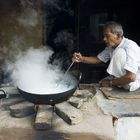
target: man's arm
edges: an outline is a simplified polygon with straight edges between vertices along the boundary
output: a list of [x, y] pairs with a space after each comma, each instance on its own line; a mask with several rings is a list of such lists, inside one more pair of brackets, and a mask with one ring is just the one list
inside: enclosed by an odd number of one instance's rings
[[100, 85], [105, 87], [109, 87], [111, 85], [109, 84], [116, 86], [121, 86], [129, 84], [130, 82], [134, 82], [136, 78], [136, 74], [133, 73], [129, 71], [126, 71], [126, 74], [123, 76], [119, 78], [114, 79], [110, 81], [111, 80], [104, 79], [100, 81]]
[[103, 62], [98, 58], [95, 56], [92, 57], [92, 56], [87, 57], [89, 56], [83, 56], [79, 53], [74, 53], [73, 58], [74, 61], [80, 63], [93, 64], [98, 64]]

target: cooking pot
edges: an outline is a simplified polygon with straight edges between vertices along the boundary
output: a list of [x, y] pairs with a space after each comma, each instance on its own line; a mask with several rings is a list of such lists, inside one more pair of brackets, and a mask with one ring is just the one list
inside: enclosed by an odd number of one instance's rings
[[78, 85], [80, 80], [81, 80], [82, 73], [78, 71], [70, 71], [70, 74], [74, 76], [76, 80], [76, 81], [72, 87], [72, 88], [66, 91], [60, 93], [56, 93], [50, 94], [52, 93], [45, 93], [47, 94], [43, 93], [44, 94], [36, 93], [31, 93], [27, 91], [25, 91], [19, 88], [19, 87], [17, 88], [19, 92], [25, 99], [35, 104], [42, 104], [53, 105], [59, 103], [60, 103], [69, 99], [73, 94], [77, 88]]

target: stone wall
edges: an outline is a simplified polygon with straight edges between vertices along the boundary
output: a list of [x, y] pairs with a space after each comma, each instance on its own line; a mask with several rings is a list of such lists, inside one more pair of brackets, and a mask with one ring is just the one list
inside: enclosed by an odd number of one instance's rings
[[37, 47], [35, 48], [42, 46], [42, 41], [43, 31], [42, 33], [43, 22], [42, 17], [43, 17], [41, 5], [41, 1], [39, 0], [1, 0], [0, 3], [0, 51], [0, 65], [4, 64], [7, 61], [11, 60], [13, 61], [14, 60], [14, 56], [16, 55], [22, 50], [26, 49], [30, 47]]

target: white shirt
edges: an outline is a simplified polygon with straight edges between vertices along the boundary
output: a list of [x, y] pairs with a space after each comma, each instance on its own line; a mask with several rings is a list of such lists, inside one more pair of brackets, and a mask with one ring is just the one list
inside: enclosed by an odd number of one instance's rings
[[106, 63], [109, 59], [111, 59], [113, 55], [117, 49], [122, 48], [124, 49], [127, 55], [125, 67], [124, 65], [124, 69], [125, 69], [136, 74], [139, 73], [140, 73], [140, 47], [133, 41], [124, 37], [120, 44], [115, 49], [107, 47], [100, 53], [97, 56], [100, 60]]
[[[121, 42], [115, 49], [107, 47], [100, 53], [99, 53], [97, 57], [101, 60], [101, 61], [106, 62], [110, 59], [111, 59], [109, 66], [107, 70], [108, 73], [114, 76], [119, 78], [120, 77], [124, 75], [125, 75], [126, 72], [125, 71], [127, 70], [131, 72], [136, 74], [136, 80], [133, 82], [132, 82], [125, 86], [123, 86], [127, 88], [131, 91], [133, 91], [139, 88], [140, 86], [140, 48], [134, 41], [124, 38], [123, 39]], [[118, 57], [115, 57], [116, 56]]]

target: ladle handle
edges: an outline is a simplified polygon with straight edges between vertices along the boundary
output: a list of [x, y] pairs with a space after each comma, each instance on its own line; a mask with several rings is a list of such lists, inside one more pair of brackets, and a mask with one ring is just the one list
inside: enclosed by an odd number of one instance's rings
[[65, 73], [66, 75], [74, 63], [74, 61], [72, 61], [72, 62], [66, 71]]
[[0, 93], [1, 91], [0, 95], [0, 99], [4, 98], [8, 97], [7, 96], [6, 92], [2, 89], [0, 89]]
[[79, 81], [80, 81], [82, 77], [82, 73], [80, 71], [79, 77]]

